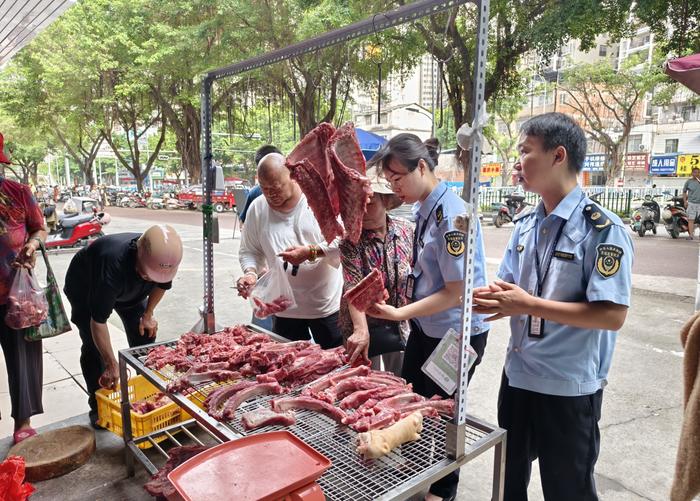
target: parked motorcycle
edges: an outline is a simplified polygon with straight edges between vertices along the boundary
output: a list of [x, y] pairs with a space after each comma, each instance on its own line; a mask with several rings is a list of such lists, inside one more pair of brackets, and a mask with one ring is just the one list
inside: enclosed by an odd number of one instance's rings
[[661, 213], [659, 204], [653, 199], [662, 195], [650, 196], [652, 195], [646, 195], [641, 206], [633, 211], [630, 221], [630, 228], [641, 237], [643, 237], [647, 231], [651, 231], [654, 235], [657, 233], [656, 226], [659, 222]]
[[493, 216], [493, 224], [498, 228], [507, 223], [512, 222], [513, 218], [525, 208], [528, 204], [525, 200], [525, 196], [521, 195], [509, 195], [505, 197], [505, 203], [500, 204], [497, 211]]
[[148, 208], [147, 198], [138, 193], [136, 194], [132, 194], [124, 197], [119, 201], [119, 206], [125, 208]]
[[[667, 231], [673, 239], [677, 239], [681, 233], [688, 232], [688, 217], [684, 205], [684, 198], [676, 196], [672, 198], [663, 210], [661, 216]], [[700, 213], [693, 224], [697, 225], [700, 224]]]
[[51, 249], [73, 247], [80, 247], [88, 245], [92, 241], [104, 235], [102, 228], [109, 223], [111, 219], [108, 213], [98, 212], [95, 207], [93, 214], [84, 214], [80, 213], [70, 216], [62, 216], [59, 220], [56, 231], [49, 235], [45, 244], [47, 249]]

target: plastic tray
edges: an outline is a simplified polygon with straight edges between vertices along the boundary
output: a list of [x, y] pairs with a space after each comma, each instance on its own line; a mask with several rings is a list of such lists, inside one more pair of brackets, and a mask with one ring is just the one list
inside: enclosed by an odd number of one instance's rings
[[213, 499], [235, 499], [239, 501], [272, 501], [277, 500], [315, 481], [331, 466], [331, 461], [288, 431], [275, 431], [246, 437], [218, 445], [190, 459], [169, 473], [168, 478], [185, 501], [209, 501]]

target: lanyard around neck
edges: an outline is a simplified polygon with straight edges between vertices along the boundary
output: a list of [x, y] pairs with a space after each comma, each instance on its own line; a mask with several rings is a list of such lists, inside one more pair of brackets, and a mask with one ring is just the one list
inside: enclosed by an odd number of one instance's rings
[[[433, 212], [439, 203], [447, 192], [449, 188], [446, 185], [445, 188], [441, 195], [437, 198], [430, 211], [423, 222], [421, 229], [418, 228], [420, 221], [417, 221], [417, 226], [414, 235], [413, 243], [412, 266], [414, 266], [417, 260], [418, 248], [418, 243], [422, 248], [423, 244], [423, 237], [424, 235]], [[420, 218], [420, 214], [416, 215]]]

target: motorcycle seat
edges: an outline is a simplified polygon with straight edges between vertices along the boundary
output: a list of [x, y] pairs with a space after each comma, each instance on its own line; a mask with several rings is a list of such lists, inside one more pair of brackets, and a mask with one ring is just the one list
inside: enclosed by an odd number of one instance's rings
[[65, 228], [72, 228], [82, 223], [90, 221], [94, 216], [90, 214], [79, 214], [79, 215], [68, 217], [64, 217], [61, 221], [61, 225]]

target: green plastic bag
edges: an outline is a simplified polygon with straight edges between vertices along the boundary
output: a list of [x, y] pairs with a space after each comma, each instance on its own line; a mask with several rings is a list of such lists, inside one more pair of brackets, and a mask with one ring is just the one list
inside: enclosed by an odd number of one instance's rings
[[24, 338], [28, 341], [35, 341], [56, 336], [66, 332], [72, 331], [69, 319], [64, 308], [59, 287], [48, 259], [45, 247], [42, 241], [40, 248], [47, 270], [47, 285], [44, 289], [48, 306], [48, 316], [46, 320], [37, 326], [24, 329]]

